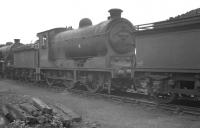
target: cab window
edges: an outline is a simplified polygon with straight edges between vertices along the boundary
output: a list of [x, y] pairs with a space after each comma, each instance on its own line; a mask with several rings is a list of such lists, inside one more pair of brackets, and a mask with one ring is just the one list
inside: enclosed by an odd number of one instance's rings
[[47, 40], [48, 42], [47, 37], [45, 34], [42, 38], [42, 48], [45, 49], [47, 44]]

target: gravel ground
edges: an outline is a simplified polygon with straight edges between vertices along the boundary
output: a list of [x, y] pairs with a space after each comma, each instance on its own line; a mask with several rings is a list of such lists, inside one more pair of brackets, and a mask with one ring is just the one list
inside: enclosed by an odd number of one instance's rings
[[0, 91], [7, 91], [7, 90], [26, 95], [29, 95], [40, 98], [46, 102], [51, 104], [58, 103], [62, 104], [71, 109], [77, 113], [81, 115], [84, 121], [84, 125], [91, 124], [95, 127], [106, 128], [200, 128], [200, 117], [185, 115], [178, 115], [167, 111], [154, 108], [150, 108], [146, 106], [136, 105], [125, 104], [114, 102], [108, 101], [104, 99], [100, 98], [87, 97], [80, 95], [72, 94], [68, 92], [56, 92], [51, 90], [53, 89], [49, 89], [42, 87], [34, 86], [29, 83], [24, 83], [16, 81], [6, 80], [0, 80]]

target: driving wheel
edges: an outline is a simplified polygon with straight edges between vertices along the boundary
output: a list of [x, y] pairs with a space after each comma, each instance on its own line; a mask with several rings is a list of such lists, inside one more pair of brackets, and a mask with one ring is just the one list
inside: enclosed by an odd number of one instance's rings
[[74, 88], [75, 84], [73, 80], [63, 80], [62, 84], [68, 89], [70, 89]]

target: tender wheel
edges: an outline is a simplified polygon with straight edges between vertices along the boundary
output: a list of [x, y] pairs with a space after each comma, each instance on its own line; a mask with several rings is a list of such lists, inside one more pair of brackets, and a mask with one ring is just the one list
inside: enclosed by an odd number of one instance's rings
[[75, 84], [71, 79], [71, 81], [69, 80], [63, 80], [62, 84], [68, 89], [70, 89], [74, 88]]
[[35, 72], [34, 74], [33, 72], [31, 75], [30, 81], [34, 83], [37, 83], [36, 76]]
[[27, 76], [26, 78], [27, 82], [33, 82], [31, 76]]
[[27, 73], [24, 77], [24, 81], [27, 82], [29, 82], [28, 74]]
[[28, 73], [24, 72], [22, 76], [23, 79], [22, 80], [26, 82], [28, 82]]
[[30, 74], [30, 71], [27, 71], [24, 75], [24, 80], [27, 82], [33, 82], [31, 81], [32, 79], [30, 78], [34, 77], [33, 74]]
[[154, 99], [159, 103], [170, 103], [174, 101], [177, 97], [177, 95], [173, 93], [161, 94], [163, 93], [157, 93], [153, 95]]
[[55, 80], [47, 77], [46, 80], [47, 85], [50, 86], [54, 85], [55, 81]]

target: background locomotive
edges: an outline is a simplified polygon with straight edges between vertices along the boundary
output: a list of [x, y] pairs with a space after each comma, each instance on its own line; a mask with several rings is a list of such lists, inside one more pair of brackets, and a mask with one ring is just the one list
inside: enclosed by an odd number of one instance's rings
[[0, 74], [2, 77], [11, 70], [11, 66], [13, 65], [14, 61], [13, 54], [13, 50], [17, 47], [21, 45], [23, 44], [21, 44], [19, 39], [15, 39], [14, 42], [15, 43], [9, 42], [8, 41], [5, 45], [1, 45], [0, 48]]

